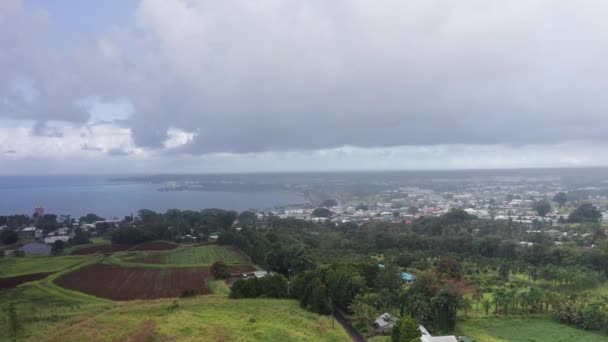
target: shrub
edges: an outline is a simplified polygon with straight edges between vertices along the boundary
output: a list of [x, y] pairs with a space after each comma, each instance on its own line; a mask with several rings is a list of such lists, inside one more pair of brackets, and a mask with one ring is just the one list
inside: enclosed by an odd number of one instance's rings
[[212, 265], [210, 269], [211, 274], [213, 275], [215, 279], [225, 279], [229, 277], [230, 275], [228, 268], [228, 267], [224, 262], [220, 261], [215, 261]]

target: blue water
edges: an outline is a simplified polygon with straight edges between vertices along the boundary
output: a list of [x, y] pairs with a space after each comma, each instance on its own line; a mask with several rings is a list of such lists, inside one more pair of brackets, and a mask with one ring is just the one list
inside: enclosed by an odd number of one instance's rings
[[90, 213], [95, 213], [106, 218], [121, 217], [134, 213], [143, 208], [163, 212], [168, 209], [197, 210], [208, 208], [220, 208], [240, 211], [251, 208], [264, 209], [285, 205], [303, 203], [304, 199], [298, 195], [281, 192], [242, 192], [198, 191], [158, 192], [159, 185], [133, 182], [111, 181], [118, 176], [63, 175], [59, 176], [29, 176], [0, 176], [0, 215], [21, 214], [32, 214], [37, 206], [44, 206], [47, 213], [71, 215], [77, 217]]

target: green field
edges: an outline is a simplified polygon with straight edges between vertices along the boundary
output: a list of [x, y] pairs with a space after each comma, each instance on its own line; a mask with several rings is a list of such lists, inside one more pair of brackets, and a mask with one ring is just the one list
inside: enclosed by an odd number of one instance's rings
[[476, 319], [464, 320], [457, 323], [457, 334], [470, 337], [479, 342], [501, 342], [505, 341], [522, 342], [593, 342], [608, 341], [608, 336], [597, 332], [590, 332], [566, 325], [558, 323], [548, 318], [534, 318], [530, 317], [516, 318], [501, 317], [501, 318]]
[[127, 262], [169, 265], [210, 265], [216, 261], [222, 261], [228, 264], [247, 264], [248, 262], [243, 255], [226, 247], [213, 245], [208, 246], [188, 247], [182, 247], [172, 250], [164, 251], [142, 252], [129, 252], [123, 255], [121, 259]]
[[103, 341], [126, 340], [147, 340], [146, 337], [161, 341], [234, 341], [349, 341], [348, 337], [339, 325], [332, 329], [331, 319], [325, 316], [321, 316], [302, 310], [296, 301], [290, 300], [257, 299], [239, 300], [231, 300], [223, 296], [203, 296], [185, 300], [161, 300], [122, 304], [94, 316], [83, 316], [81, 320], [76, 319], [57, 326], [46, 334], [35, 339], [39, 341]]
[[9, 277], [32, 273], [51, 272], [56, 272], [83, 262], [89, 259], [89, 258], [81, 256], [66, 256], [64, 257], [26, 257], [22, 258], [10, 257], [5, 257], [0, 259], [0, 277]]

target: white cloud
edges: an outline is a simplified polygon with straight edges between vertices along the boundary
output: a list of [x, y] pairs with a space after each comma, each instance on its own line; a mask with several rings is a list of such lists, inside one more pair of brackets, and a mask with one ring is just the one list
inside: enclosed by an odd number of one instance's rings
[[187, 132], [182, 130], [171, 127], [167, 131], [167, 139], [164, 143], [164, 147], [168, 149], [172, 149], [186, 144], [192, 141], [197, 134], [192, 132]]

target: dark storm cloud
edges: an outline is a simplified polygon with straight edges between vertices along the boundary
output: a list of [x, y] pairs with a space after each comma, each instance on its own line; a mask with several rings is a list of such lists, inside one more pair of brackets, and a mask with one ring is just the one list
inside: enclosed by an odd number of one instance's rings
[[[603, 91], [608, 88], [608, 40], [603, 38], [608, 29], [608, 5], [601, 0], [578, 3], [546, 1], [489, 2], [485, 1], [331, 1], [288, 1], [236, 2], [143, 0], [137, 12], [136, 29], [114, 28], [103, 36], [77, 48], [73, 54], [56, 54], [41, 48], [40, 33], [31, 29], [4, 61], [0, 59], [0, 70], [18, 70], [14, 75], [34, 79], [38, 96], [33, 103], [19, 103], [35, 121], [62, 120], [81, 122], [87, 118], [72, 102], [84, 96], [130, 99], [134, 107], [133, 117], [121, 123], [131, 129], [136, 145], [157, 149], [163, 147], [169, 127], [196, 133], [191, 143], [172, 151], [195, 153], [322, 149], [345, 145], [366, 147], [408, 145], [457, 144], [524, 144], [557, 143], [570, 140], [607, 141], [608, 100]], [[12, 44], [2, 22], [0, 38], [3, 47]], [[18, 24], [33, 20], [21, 11], [14, 21]], [[4, 94], [11, 87], [4, 83]]]

